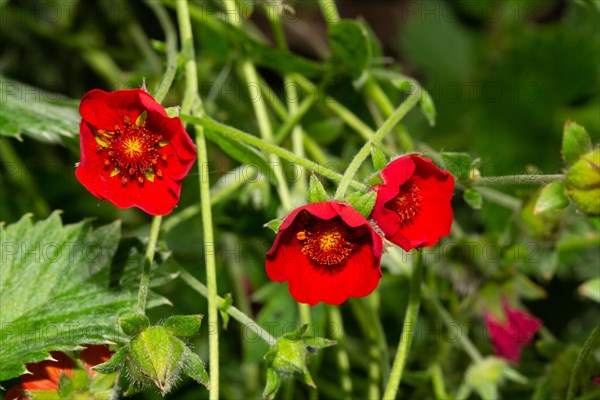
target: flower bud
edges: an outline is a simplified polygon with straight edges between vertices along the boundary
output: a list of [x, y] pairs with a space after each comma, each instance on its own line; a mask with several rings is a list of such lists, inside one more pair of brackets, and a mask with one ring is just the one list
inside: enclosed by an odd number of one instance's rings
[[579, 209], [589, 215], [600, 215], [600, 149], [595, 150], [580, 157], [566, 173], [565, 182], [568, 193]]
[[182, 357], [186, 349], [184, 344], [178, 339], [173, 336], [162, 326], [153, 326], [143, 331], [131, 341], [129, 353], [129, 369], [133, 378], [142, 382], [149, 379], [157, 386], [162, 394], [165, 395], [179, 376], [184, 361]]

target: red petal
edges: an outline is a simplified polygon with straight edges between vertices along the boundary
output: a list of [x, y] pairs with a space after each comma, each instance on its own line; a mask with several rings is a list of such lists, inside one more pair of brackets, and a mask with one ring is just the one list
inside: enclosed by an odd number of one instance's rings
[[[86, 93], [82, 99], [79, 110], [82, 118], [94, 128], [113, 131], [116, 124], [122, 125], [126, 116], [133, 121], [144, 111], [148, 109], [149, 104], [155, 112], [160, 112], [156, 109], [156, 105], [162, 109], [151, 96], [141, 89], [119, 90], [112, 92], [106, 92], [99, 89], [95, 89]], [[150, 98], [154, 104], [147, 99]]]
[[61, 352], [51, 352], [51, 356], [57, 361], [48, 360], [37, 363], [27, 364], [26, 367], [32, 374], [22, 375], [21, 380], [23, 389], [32, 391], [41, 390], [56, 390], [58, 387], [58, 383], [61, 373], [63, 373], [70, 377], [72, 376], [73, 362], [67, 355]]
[[84, 361], [84, 364], [89, 374], [93, 377], [97, 373], [90, 368], [103, 363], [109, 360], [114, 352], [110, 351], [108, 345], [90, 345], [85, 348], [80, 354], [80, 358]]

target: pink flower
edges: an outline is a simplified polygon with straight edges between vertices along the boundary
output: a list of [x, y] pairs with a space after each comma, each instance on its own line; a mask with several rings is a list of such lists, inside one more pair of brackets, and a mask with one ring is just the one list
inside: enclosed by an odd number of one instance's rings
[[519, 361], [521, 354], [521, 349], [530, 343], [535, 335], [542, 325], [541, 320], [523, 311], [511, 309], [507, 301], [503, 301], [503, 306], [505, 314], [505, 319], [503, 322], [499, 321], [490, 313], [486, 312], [484, 317], [485, 319], [487, 330], [491, 338], [494, 350], [497, 355], [511, 362], [515, 363]]

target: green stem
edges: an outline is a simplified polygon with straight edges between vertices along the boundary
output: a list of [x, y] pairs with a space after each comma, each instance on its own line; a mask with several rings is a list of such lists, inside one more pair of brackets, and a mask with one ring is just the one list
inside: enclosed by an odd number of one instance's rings
[[[257, 170], [248, 165], [243, 165], [229, 172], [220, 178], [221, 182], [214, 185], [211, 189], [210, 197], [212, 206], [219, 203], [231, 195], [237, 192], [240, 187], [245, 184], [247, 180], [254, 181], [256, 177]], [[171, 216], [163, 223], [161, 229], [164, 233], [168, 232], [180, 223], [189, 219], [200, 213], [201, 209], [200, 204], [193, 204]], [[241, 176], [245, 177], [242, 180]]]
[[319, 4], [321, 8], [324, 17], [328, 25], [331, 25], [340, 22], [340, 16], [336, 5], [334, 0], [319, 0]]
[[160, 216], [155, 216], [152, 221], [149, 237], [149, 239], [143, 263], [142, 274], [140, 280], [140, 285], [138, 295], [138, 308], [143, 314], [145, 311], [150, 281], [150, 274], [151, 268], [154, 258], [156, 246], [159, 234], [162, 217]]
[[553, 182], [559, 182], [564, 180], [564, 174], [558, 174], [545, 175], [537, 174], [525, 174], [523, 175], [515, 175], [488, 177], [482, 177], [476, 178], [473, 182], [473, 186], [491, 186], [514, 185], [544, 185]]
[[446, 390], [446, 386], [440, 365], [436, 363], [430, 369], [432, 384], [435, 396], [437, 400], [446, 400], [450, 398]]
[[567, 392], [567, 400], [573, 400], [576, 395], [579, 381], [583, 373], [582, 369], [584, 364], [592, 353], [594, 351], [600, 348], [600, 324], [599, 322], [587, 338], [580, 351], [572, 371]]
[[341, 200], [345, 194], [348, 187], [361, 165], [369, 156], [371, 152], [371, 148], [373, 144], [378, 144], [385, 134], [386, 134], [419, 102], [421, 95], [421, 91], [419, 87], [414, 93], [410, 94], [402, 104], [392, 113], [375, 133], [363, 146], [352, 160], [340, 182], [335, 195], [336, 199]]
[[340, 370], [340, 381], [342, 390], [344, 395], [344, 399], [351, 399], [352, 397], [353, 385], [350, 376], [350, 365], [349, 358], [344, 345], [345, 337], [343, 322], [339, 308], [335, 306], [329, 306], [328, 311], [331, 327], [332, 325], [333, 330], [331, 335], [333, 339], [337, 341], [336, 352], [337, 363]]
[[391, 400], [395, 399], [401, 380], [414, 334], [416, 321], [418, 316], [421, 298], [421, 283], [423, 264], [421, 251], [416, 251], [413, 255], [413, 269], [410, 284], [409, 302], [407, 308], [404, 320], [402, 332], [389, 380], [384, 393], [383, 399]]
[[[292, 207], [292, 203], [288, 185], [285, 178], [281, 164], [276, 154], [270, 153], [268, 157], [274, 173], [277, 184], [277, 189], [283, 208], [287, 211], [291, 211]], [[257, 100], [252, 102], [260, 133], [263, 140], [268, 143], [273, 143], [273, 133], [264, 98], [261, 95]], [[246, 58], [241, 61], [241, 68], [250, 91], [251, 85], [259, 86], [258, 74], [254, 65], [249, 59]], [[237, 6], [234, 0], [223, 0], [226, 10], [227, 18], [232, 25], [241, 26], [241, 20]]]
[[[259, 138], [227, 125], [221, 123], [207, 116], [199, 118], [181, 113], [180, 118], [185, 121], [201, 126], [219, 133], [231, 139], [241, 141], [261, 149], [275, 154], [282, 158], [299, 165], [336, 182], [340, 182], [342, 175], [318, 163], [302, 158], [287, 150], [272, 144], [267, 143]], [[349, 186], [357, 190], [366, 190], [365, 185], [355, 181], [350, 181]]]
[[171, 86], [174, 79], [177, 67], [177, 36], [175, 28], [168, 14], [163, 5], [158, 2], [150, 0], [147, 0], [146, 3], [148, 7], [152, 9], [158, 20], [165, 34], [166, 46], [167, 65], [161, 82], [154, 97], [157, 102], [160, 103], [164, 100]]
[[[209, 355], [210, 359], [209, 372], [211, 386], [209, 396], [211, 400], [219, 400], [219, 348], [217, 283], [216, 262], [214, 252], [208, 250], [208, 246], [214, 244], [214, 239], [210, 191], [209, 171], [204, 162], [208, 159], [204, 129], [200, 126], [196, 126], [196, 143], [199, 174], [200, 200], [203, 224], [203, 236], [205, 248], [206, 278], [207, 282], [208, 318], [209, 327], [215, 330], [209, 337]], [[182, 53], [185, 58], [186, 86], [182, 109], [185, 112], [193, 112], [203, 115], [204, 111], [198, 91], [198, 75], [190, 17], [187, 1], [177, 1], [176, 7], [180, 31], [182, 47]]]
[[[271, 346], [277, 342], [277, 339], [274, 337], [257, 323], [236, 307], [232, 305], [226, 308], [226, 312], [233, 318], [239, 322]], [[206, 298], [208, 298], [209, 289], [186, 270], [180, 267], [180, 277], [193, 289]], [[217, 300], [220, 304], [225, 301], [225, 299], [217, 295]]]
[[[363, 137], [365, 140], [369, 140], [374, 135], [374, 131], [351, 111], [339, 102], [330, 96], [326, 96], [323, 100], [326, 107], [341, 119], [350, 127]], [[319, 88], [301, 75], [296, 74], [292, 76], [296, 83], [315, 100], [319, 100]]]

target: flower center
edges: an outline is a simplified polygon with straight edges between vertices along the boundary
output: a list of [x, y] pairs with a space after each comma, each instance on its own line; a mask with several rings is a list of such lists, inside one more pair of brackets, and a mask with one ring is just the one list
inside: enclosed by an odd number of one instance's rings
[[168, 144], [161, 135], [148, 131], [145, 125], [145, 111], [135, 122], [131, 122], [130, 117], [125, 117], [123, 125], [115, 124], [114, 131], [98, 130], [96, 133], [97, 151], [105, 156], [104, 164], [106, 170], [110, 171], [111, 178], [119, 175], [123, 185], [135, 181], [142, 185], [146, 180], [153, 182], [156, 176], [162, 177], [161, 163], [164, 166], [168, 157], [158, 152], [160, 148]]
[[387, 203], [388, 208], [397, 213], [402, 223], [408, 222], [420, 211], [421, 200], [420, 189], [413, 183], [408, 182], [401, 186], [398, 195]]
[[334, 267], [344, 263], [359, 246], [356, 230], [346, 226], [340, 219], [310, 221], [310, 216], [302, 230], [296, 232], [296, 238], [301, 244], [301, 252], [313, 262], [322, 266]]

